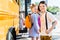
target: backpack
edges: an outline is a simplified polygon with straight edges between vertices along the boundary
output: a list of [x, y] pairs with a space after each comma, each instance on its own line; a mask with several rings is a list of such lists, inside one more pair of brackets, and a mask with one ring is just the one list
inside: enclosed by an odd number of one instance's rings
[[[26, 16], [25, 23], [26, 28], [27, 28], [31, 29], [33, 25], [32, 18], [29, 18], [29, 16]], [[41, 25], [40, 16], [38, 16], [38, 24], [40, 28]]]
[[38, 16], [38, 24], [40, 28], [41, 25], [40, 16]]
[[26, 28], [29, 28], [29, 30], [32, 26], [31, 18], [28, 16], [26, 16], [25, 23]]

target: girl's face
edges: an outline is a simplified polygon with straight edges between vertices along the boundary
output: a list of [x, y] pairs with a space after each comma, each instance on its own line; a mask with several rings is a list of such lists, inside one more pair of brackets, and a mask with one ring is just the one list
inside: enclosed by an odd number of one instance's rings
[[32, 12], [36, 13], [37, 9], [36, 5], [35, 7], [32, 8]]
[[36, 13], [38, 13], [38, 8], [37, 5], [35, 11], [36, 9]]
[[44, 4], [40, 4], [39, 7], [39, 8], [41, 12], [45, 12], [47, 8], [48, 7]]

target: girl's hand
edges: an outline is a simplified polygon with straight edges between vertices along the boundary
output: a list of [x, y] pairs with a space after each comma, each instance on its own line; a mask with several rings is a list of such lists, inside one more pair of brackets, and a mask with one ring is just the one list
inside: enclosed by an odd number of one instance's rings
[[37, 31], [38, 34], [41, 32]]

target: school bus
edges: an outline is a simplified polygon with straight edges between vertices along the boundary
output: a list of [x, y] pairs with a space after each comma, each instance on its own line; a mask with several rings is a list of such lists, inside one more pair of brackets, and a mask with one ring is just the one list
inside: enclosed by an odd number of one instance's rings
[[19, 25], [19, 6], [16, 1], [17, 0], [0, 0], [0, 40], [6, 40], [6, 36], [9, 28], [12, 26], [16, 27], [15, 28], [16, 31], [17, 29], [17, 28]]

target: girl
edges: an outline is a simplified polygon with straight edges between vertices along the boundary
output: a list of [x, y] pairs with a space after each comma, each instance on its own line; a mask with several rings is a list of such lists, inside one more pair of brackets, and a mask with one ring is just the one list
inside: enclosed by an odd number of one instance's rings
[[32, 15], [31, 13], [31, 18], [32, 26], [30, 30], [30, 35], [32, 38], [32, 40], [34, 40], [35, 37], [36, 39], [37, 40], [38, 40], [39, 34], [39, 30], [38, 19], [38, 14], [36, 13], [37, 9], [36, 5], [33, 4], [29, 7], [31, 7]]

